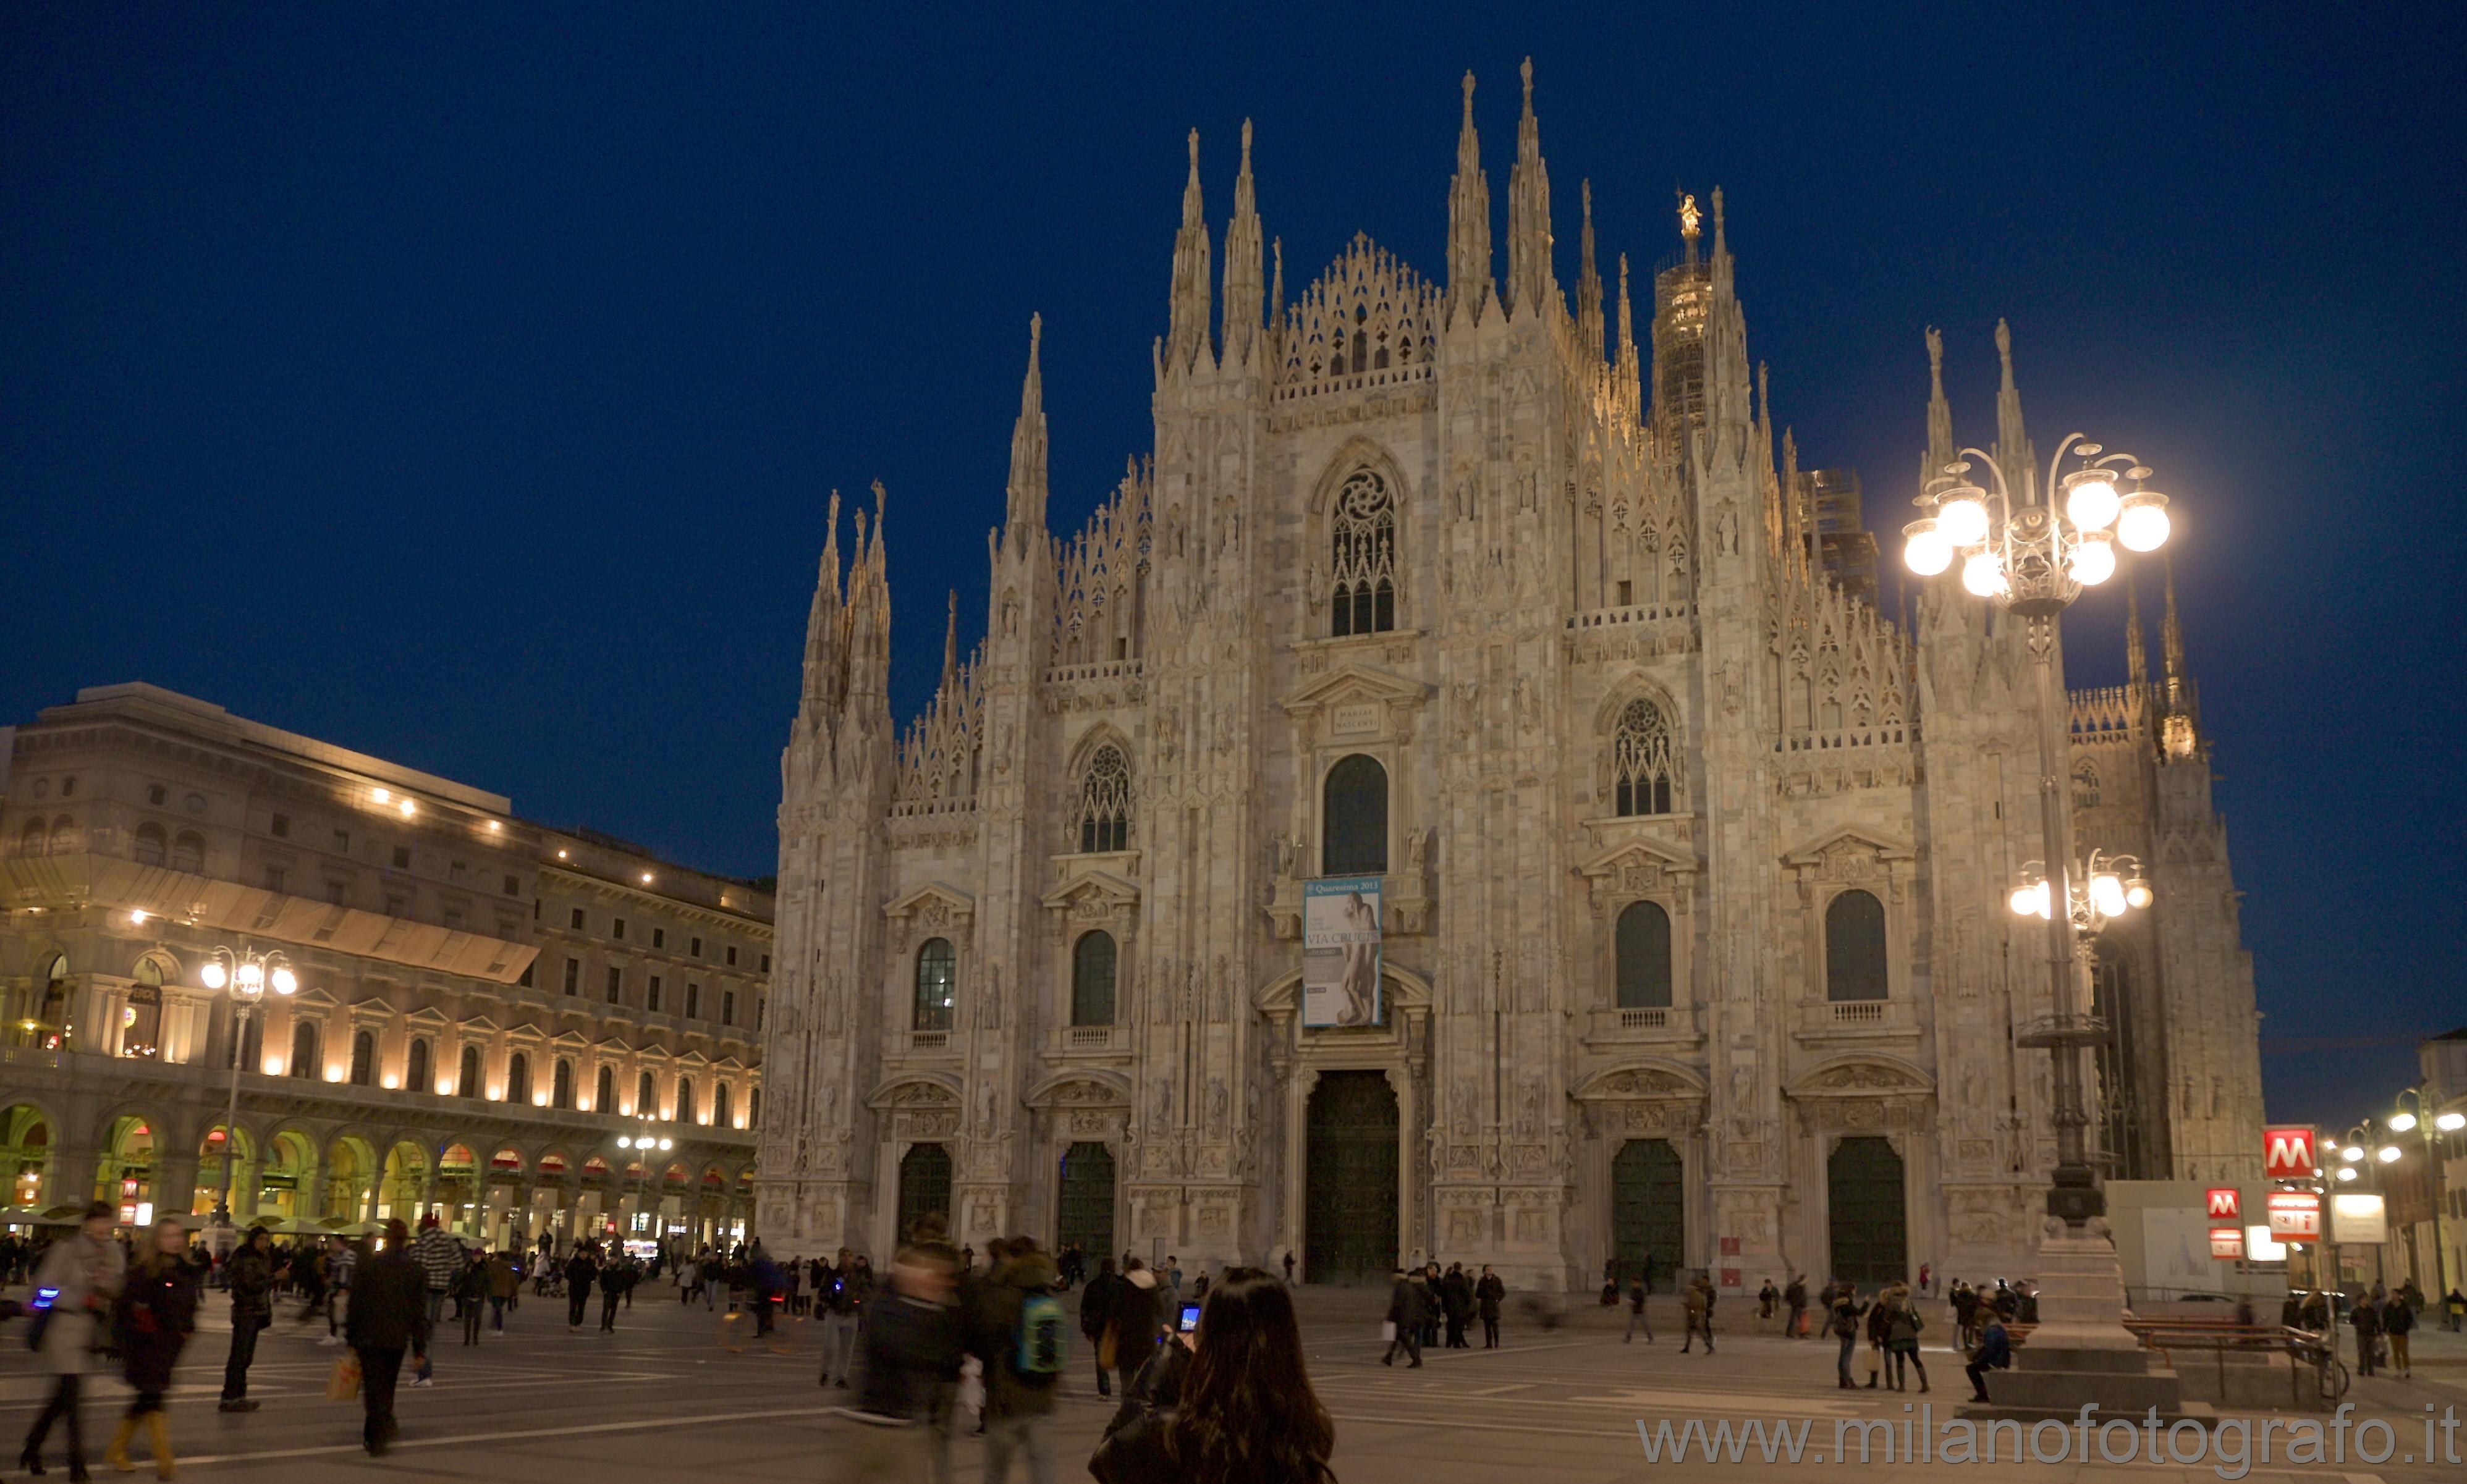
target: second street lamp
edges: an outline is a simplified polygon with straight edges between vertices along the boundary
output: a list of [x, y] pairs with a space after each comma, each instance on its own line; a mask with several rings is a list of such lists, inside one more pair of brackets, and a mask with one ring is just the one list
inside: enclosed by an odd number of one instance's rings
[[242, 1067], [246, 1059], [246, 1031], [250, 1016], [269, 988], [279, 996], [288, 997], [298, 990], [297, 978], [286, 957], [279, 951], [266, 953], [217, 946], [199, 971], [200, 980], [209, 991], [228, 991], [234, 1004], [232, 1065], [226, 1113], [221, 1188], [213, 1218], [216, 1245], [227, 1250], [236, 1228], [231, 1204], [237, 1162], [237, 1109]]

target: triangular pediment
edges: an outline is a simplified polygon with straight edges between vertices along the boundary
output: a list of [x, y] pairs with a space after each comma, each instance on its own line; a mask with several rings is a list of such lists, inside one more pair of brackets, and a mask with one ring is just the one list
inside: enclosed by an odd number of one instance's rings
[[1866, 854], [1884, 861], [1908, 860], [1914, 857], [1914, 850], [1909, 844], [1852, 826], [1845, 826], [1814, 838], [1784, 856], [1785, 863], [1793, 866], [1811, 867], [1845, 854]]
[[441, 1028], [451, 1023], [449, 1018], [433, 1007], [424, 1006], [406, 1014], [405, 1019], [407, 1023], [414, 1027], [433, 1030]]
[[1078, 871], [1041, 898], [1042, 904], [1052, 910], [1066, 910], [1084, 900], [1095, 899], [1108, 908], [1136, 904], [1140, 898], [1139, 889], [1134, 884], [1110, 871], [1091, 868]]
[[1358, 663], [1347, 663], [1306, 681], [1288, 692], [1280, 704], [1290, 712], [1300, 714], [1352, 701], [1420, 703], [1429, 693], [1429, 687], [1392, 673]]
[[328, 1011], [340, 1008], [342, 1003], [321, 987], [313, 987], [301, 990], [290, 998], [292, 1003], [298, 1007]]
[[562, 1049], [577, 1050], [586, 1049], [589, 1044], [583, 1036], [572, 1030], [568, 1030], [560, 1033], [552, 1039], [552, 1045]]
[[951, 916], [967, 916], [973, 913], [973, 895], [960, 888], [940, 881], [929, 881], [894, 899], [883, 908], [884, 915], [894, 918], [931, 914], [926, 910], [938, 903]]
[[593, 1049], [604, 1057], [621, 1057], [632, 1054], [632, 1048], [620, 1039], [609, 1037], [593, 1044]]
[[457, 1023], [459, 1030], [467, 1035], [480, 1036], [492, 1036], [501, 1030], [499, 1023], [486, 1016], [481, 1016]]
[[1678, 873], [1693, 873], [1700, 869], [1700, 864], [1693, 854], [1642, 835], [1636, 835], [1606, 848], [1577, 867], [1578, 874], [1590, 879], [1598, 879], [1617, 875], [1632, 866], [1647, 866]]

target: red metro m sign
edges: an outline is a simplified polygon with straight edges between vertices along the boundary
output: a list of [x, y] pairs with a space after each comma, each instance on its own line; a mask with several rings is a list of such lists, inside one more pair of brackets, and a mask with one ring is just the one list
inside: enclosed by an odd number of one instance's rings
[[2311, 1179], [2318, 1168], [2315, 1153], [2315, 1130], [2313, 1126], [2271, 1127], [2265, 1131], [2265, 1178], [2277, 1180]]
[[2207, 1190], [2207, 1216], [2213, 1222], [2232, 1222], [2240, 1218], [2240, 1190], [2236, 1187], [2211, 1187]]

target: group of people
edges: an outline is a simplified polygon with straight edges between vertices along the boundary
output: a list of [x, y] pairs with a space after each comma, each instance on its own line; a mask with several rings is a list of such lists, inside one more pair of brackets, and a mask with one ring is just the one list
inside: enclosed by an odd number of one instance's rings
[[1394, 1273], [1385, 1323], [1389, 1346], [1381, 1363], [1392, 1365], [1400, 1347], [1409, 1358], [1408, 1369], [1422, 1366], [1422, 1348], [1440, 1344], [1443, 1325], [1446, 1349], [1472, 1349], [1465, 1333], [1467, 1324], [1478, 1316], [1482, 1326], [1483, 1349], [1497, 1348], [1505, 1286], [1488, 1264], [1482, 1267], [1479, 1276], [1467, 1273], [1461, 1263], [1451, 1263], [1444, 1273], [1436, 1260]]
[[[2410, 1278], [2392, 1291], [2378, 1283], [2348, 1302], [2348, 1321], [2355, 1331], [2358, 1359], [2356, 1375], [2369, 1377], [2387, 1369], [2394, 1375], [2411, 1378], [2410, 1338], [2426, 1303]], [[2325, 1295], [2315, 1292], [2300, 1304], [2293, 1293], [2282, 1308], [2282, 1324], [2325, 1332], [2332, 1322]], [[2457, 1328], [2456, 1315], [2467, 1309], [2467, 1301], [2455, 1287], [2443, 1303], [2453, 1316], [2452, 1329]]]
[[[1093, 1346], [1100, 1393], [1122, 1399], [1087, 1468], [1103, 1484], [1326, 1484], [1334, 1425], [1310, 1387], [1289, 1291], [1266, 1270], [1232, 1266], [1181, 1301], [1178, 1264], [1156, 1270], [1127, 1253], [1120, 1266], [1106, 1256], [1087, 1281], [1077, 1328]], [[963, 1396], [976, 1392], [988, 1484], [1005, 1484], [1016, 1459], [1033, 1481], [1052, 1478], [1048, 1425], [1066, 1367], [1061, 1266], [1025, 1235], [990, 1242], [982, 1268], [950, 1245], [942, 1218], [928, 1215], [912, 1227], [878, 1286], [854, 1278], [861, 1259], [843, 1251], [831, 1267], [862, 1319], [855, 1327], [861, 1358], [847, 1443], [858, 1477], [904, 1480], [946, 1476], [951, 1441], [964, 1416]], [[831, 1351], [826, 1345], [825, 1384], [842, 1384]], [[1182, 1311], [1200, 1311], [1187, 1326]]]

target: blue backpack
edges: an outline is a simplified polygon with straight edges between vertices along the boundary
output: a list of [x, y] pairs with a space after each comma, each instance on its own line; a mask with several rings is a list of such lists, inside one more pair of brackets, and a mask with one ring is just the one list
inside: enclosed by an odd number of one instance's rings
[[1023, 1297], [1017, 1325], [1013, 1369], [1024, 1378], [1047, 1380], [1058, 1377], [1064, 1366], [1066, 1317], [1062, 1303], [1049, 1293], [1032, 1293]]

